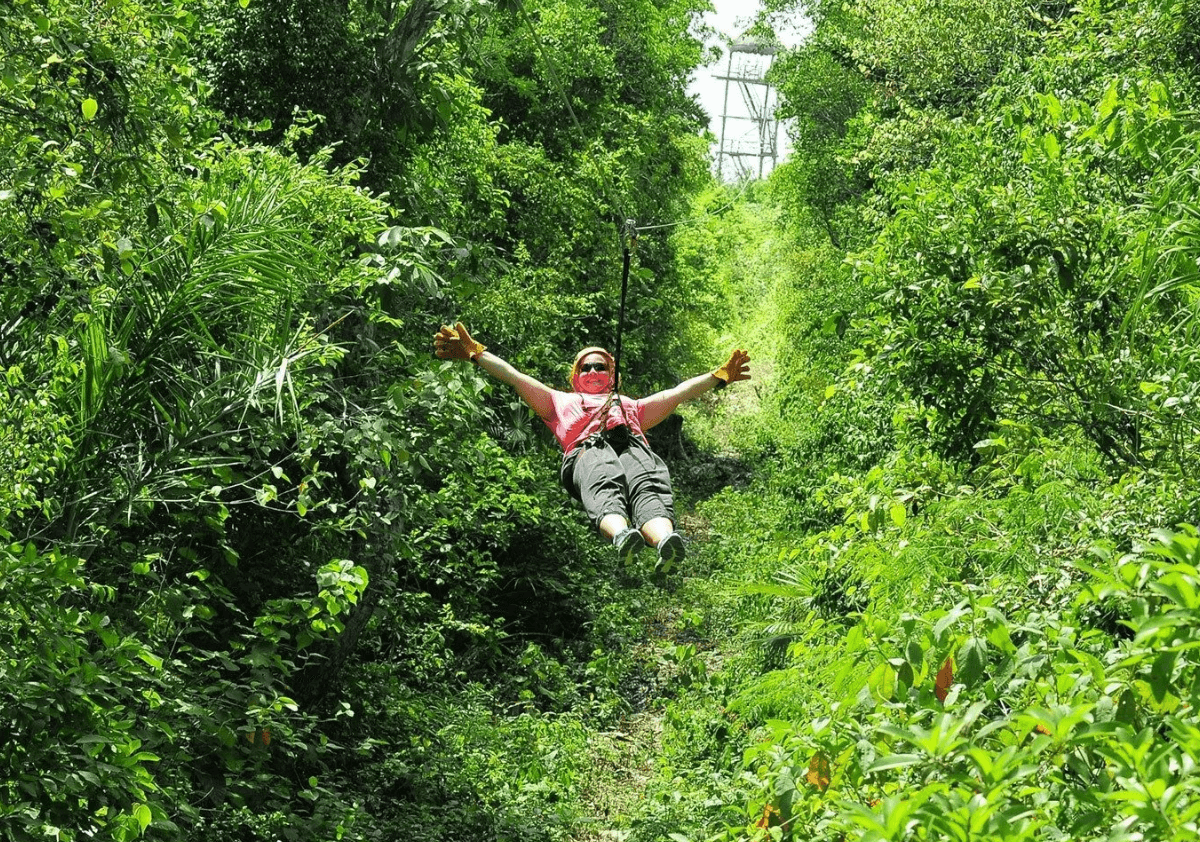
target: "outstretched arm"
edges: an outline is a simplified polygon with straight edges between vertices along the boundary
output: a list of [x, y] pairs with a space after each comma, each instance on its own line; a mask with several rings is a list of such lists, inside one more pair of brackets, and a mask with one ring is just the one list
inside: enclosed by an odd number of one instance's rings
[[523, 373], [501, 358], [487, 351], [483, 345], [472, 338], [463, 324], [459, 322], [454, 328], [443, 325], [434, 337], [435, 353], [441, 359], [469, 359], [485, 371], [514, 388], [518, 394], [543, 421], [553, 417], [554, 411], [550, 388], [528, 375]]
[[519, 395], [543, 421], [552, 418], [554, 413], [551, 389], [532, 377], [520, 371], [501, 358], [490, 352], [485, 351], [474, 359], [479, 367], [498, 379], [513, 387]]
[[726, 364], [713, 372], [704, 374], [685, 381], [674, 387], [655, 394], [641, 401], [643, 412], [641, 425], [643, 430], [651, 428], [665, 420], [681, 404], [697, 397], [714, 388], [718, 388], [737, 381], [750, 379], [749, 368], [749, 353], [743, 350], [735, 349]]

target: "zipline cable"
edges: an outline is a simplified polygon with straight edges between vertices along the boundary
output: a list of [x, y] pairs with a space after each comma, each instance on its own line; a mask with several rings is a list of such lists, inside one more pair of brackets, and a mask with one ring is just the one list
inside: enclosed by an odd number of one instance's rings
[[697, 224], [717, 215], [734, 206], [745, 193], [751, 183], [751, 179], [746, 179], [737, 194], [724, 205], [714, 210], [708, 210], [697, 216], [674, 222], [640, 226], [635, 229], [638, 233], [649, 231], [668, 229], [691, 224]]
[[614, 359], [613, 387], [614, 391], [619, 387], [622, 343], [622, 336], [631, 260], [631, 249], [636, 246], [637, 236], [637, 228], [633, 219], [627, 219], [625, 224], [626, 229], [624, 239], [622, 280]]

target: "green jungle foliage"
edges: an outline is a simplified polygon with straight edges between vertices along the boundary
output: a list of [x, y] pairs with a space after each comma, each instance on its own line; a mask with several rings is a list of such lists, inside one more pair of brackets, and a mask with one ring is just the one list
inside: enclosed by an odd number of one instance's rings
[[649, 787], [651, 805], [625, 824], [633, 840], [1184, 840], [1200, 834], [1196, 638], [1200, 491], [1191, 468], [1200, 454], [1197, 408], [1195, 194], [1197, 8], [1189, 2], [974, 3], [811, 0], [771, 4], [770, 13], [807, 13], [815, 29], [803, 45], [782, 55], [774, 71], [797, 151], [738, 211], [773, 233], [741, 242], [726, 222], [705, 223], [713, 255], [732, 248], [740, 261], [769, 251], [764, 303], [742, 313], [769, 385], [736, 423], [704, 433], [710, 447], [735, 447], [754, 468], [751, 486], [723, 490], [696, 508], [710, 527], [704, 552], [712, 581], [686, 589], [701, 624], [723, 653], [686, 692], [666, 701], [662, 770]]
[[[440, 322], [462, 317], [493, 346], [546, 380], [559, 380], [579, 345], [611, 341], [622, 218], [674, 217], [708, 176], [699, 113], [683, 90], [702, 49], [692, 25], [702, 3], [333, 3], [17, 0], [0, 8], [0, 439], [7, 455], [0, 463], [0, 839], [562, 839], [583, 717], [610, 718], [620, 708], [622, 642], [634, 626], [614, 566], [553, 480], [557, 462], [525, 411], [472, 370], [433, 359], [429, 340]], [[689, 295], [662, 236], [639, 248], [636, 295], [626, 331], [629, 381], [648, 391], [694, 361], [671, 327]]]
[[[813, 32], [773, 69], [796, 152], [764, 184], [713, 185], [688, 74], [704, 60], [699, 1], [11, 0], [0, 14], [0, 635], [0, 840], [683, 840], [1190, 840], [1200, 835], [1200, 551], [1198, 289], [1200, 7], [1193, 1], [771, 0], [756, 31], [778, 15], [807, 16]], [[580, 345], [613, 341], [624, 219], [666, 224], [637, 243], [625, 335], [627, 391], [643, 394], [703, 369], [736, 344], [752, 348], [755, 380], [696, 403], [653, 441], [671, 463], [690, 544], [687, 569], [661, 589], [619, 566], [556, 484], [556, 449], [517, 398], [467, 365], [436, 361], [428, 350], [437, 324], [463, 319], [489, 348], [555, 386]]]

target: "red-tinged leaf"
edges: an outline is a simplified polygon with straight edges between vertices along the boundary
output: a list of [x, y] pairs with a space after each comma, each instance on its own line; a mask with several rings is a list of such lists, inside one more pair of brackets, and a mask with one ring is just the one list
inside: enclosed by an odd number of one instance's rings
[[1036, 727], [1036, 731], [1044, 735], [1051, 736], [1051, 732], [1048, 730], [1044, 724], [1039, 723]]
[[[763, 815], [755, 822], [755, 827], [761, 829], [765, 829], [773, 825], [772, 816], [778, 817], [781, 815], [778, 809], [768, 803], [764, 806]], [[778, 825], [778, 820], [773, 823]]]
[[939, 701], [944, 702], [953, 683], [953, 669], [952, 658], [948, 658], [936, 675], [934, 692]]
[[264, 746], [270, 745], [271, 740], [271, 734], [270, 729], [264, 728], [262, 731], [262, 742]]
[[809, 783], [818, 787], [820, 792], [825, 792], [831, 781], [831, 768], [829, 758], [822, 752], [817, 752], [810, 760], [809, 767], [805, 779]]

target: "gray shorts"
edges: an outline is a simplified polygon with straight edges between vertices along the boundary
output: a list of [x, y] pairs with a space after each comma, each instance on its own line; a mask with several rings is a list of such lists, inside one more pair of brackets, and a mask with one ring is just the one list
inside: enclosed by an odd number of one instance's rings
[[611, 441], [596, 435], [580, 444], [564, 457], [560, 474], [561, 481], [572, 497], [581, 501], [587, 514], [596, 525], [607, 514], [619, 514], [638, 527], [655, 518], [663, 517], [675, 520], [669, 471], [664, 461], [652, 451], [641, 437], [630, 435]]

